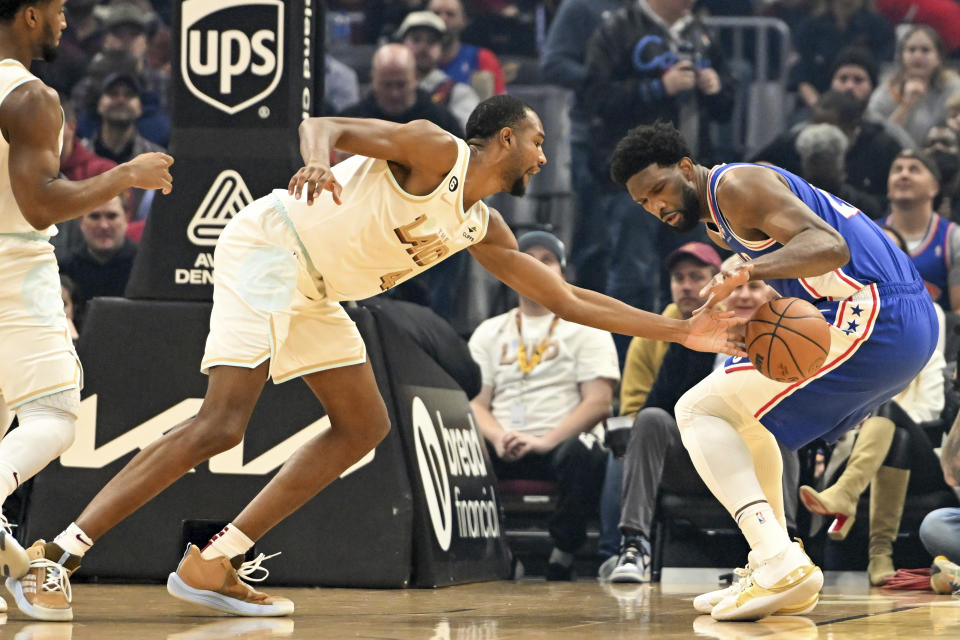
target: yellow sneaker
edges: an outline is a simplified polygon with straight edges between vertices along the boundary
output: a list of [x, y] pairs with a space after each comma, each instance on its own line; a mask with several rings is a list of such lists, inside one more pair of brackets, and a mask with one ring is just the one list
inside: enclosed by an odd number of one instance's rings
[[[286, 598], [271, 596], [254, 589], [244, 581], [259, 582], [267, 578], [270, 573], [259, 564], [265, 560], [276, 555], [268, 556], [261, 554], [253, 561], [243, 563], [241, 555], [232, 561], [222, 556], [204, 561], [198, 548], [191, 544], [187, 549], [176, 571], [168, 575], [167, 590], [174, 597], [230, 614], [246, 616], [283, 616], [293, 614], [294, 603]], [[265, 572], [261, 578], [252, 576], [257, 571]]]
[[812, 610], [816, 606], [823, 583], [823, 573], [808, 557], [799, 543], [793, 542], [783, 551], [759, 564], [746, 579], [739, 580], [737, 592], [729, 594], [712, 609], [711, 615], [715, 620], [728, 621], [744, 621], [757, 620], [775, 613], [791, 613], [795, 615]]
[[71, 602], [72, 596], [69, 575], [80, 566], [80, 558], [66, 553], [56, 544], [38, 540], [25, 551], [30, 559], [28, 572], [19, 579], [12, 577], [6, 579], [6, 587], [14, 597], [17, 606], [24, 614], [37, 619], [57, 622], [73, 620]]
[[930, 586], [937, 594], [943, 594], [960, 593], [960, 566], [950, 561], [944, 556], [940, 555], [935, 558], [931, 566], [930, 573]]

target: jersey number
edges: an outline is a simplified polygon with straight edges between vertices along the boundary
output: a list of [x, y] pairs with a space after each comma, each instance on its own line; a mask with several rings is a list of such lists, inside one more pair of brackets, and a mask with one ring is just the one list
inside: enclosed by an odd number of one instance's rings
[[[420, 215], [408, 224], [397, 227], [394, 231], [401, 243], [408, 246], [406, 250], [418, 266], [428, 266], [449, 254], [449, 248], [443, 244], [439, 234], [433, 233], [419, 236], [413, 232], [427, 220], [426, 215]], [[381, 290], [384, 291], [394, 286], [404, 277], [412, 271], [412, 268], [388, 273], [381, 276]]]
[[860, 213], [859, 209], [828, 192], [818, 188], [819, 191], [830, 200], [833, 207], [839, 214], [846, 218], [851, 218]]

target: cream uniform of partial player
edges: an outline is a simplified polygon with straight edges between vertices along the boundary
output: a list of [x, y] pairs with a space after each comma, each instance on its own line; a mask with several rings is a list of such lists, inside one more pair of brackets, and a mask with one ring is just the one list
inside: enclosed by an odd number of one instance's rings
[[455, 138], [459, 149], [456, 162], [432, 193], [421, 196], [408, 195], [398, 184], [385, 160], [354, 156], [334, 166], [332, 171], [343, 188], [338, 206], [327, 191], [322, 192], [310, 206], [279, 189], [243, 208], [224, 229], [215, 251], [214, 304], [202, 370], [218, 365], [254, 367], [271, 358], [270, 373], [275, 382], [330, 368], [362, 363], [366, 356], [361, 336], [338, 302], [369, 298], [413, 277], [456, 252], [482, 240], [487, 230], [489, 210], [481, 200], [463, 211], [463, 187], [471, 152], [466, 142]]
[[[38, 398], [82, 386], [82, 370], [71, 340], [60, 291], [60, 282], [53, 247], [48, 240], [57, 231], [53, 225], [39, 232], [25, 219], [14, 196], [9, 177], [9, 142], [0, 135], [0, 275], [0, 389], [5, 403], [11, 410]], [[0, 104], [17, 88], [25, 83], [38, 80], [17, 59], [0, 60]], [[58, 142], [62, 148], [63, 128], [61, 123]]]

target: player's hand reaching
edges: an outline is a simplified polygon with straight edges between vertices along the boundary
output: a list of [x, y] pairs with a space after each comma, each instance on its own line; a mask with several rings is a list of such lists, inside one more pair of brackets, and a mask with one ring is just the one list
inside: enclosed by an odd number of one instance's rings
[[738, 265], [731, 270], [726, 270], [718, 272], [707, 285], [700, 290], [699, 296], [707, 300], [695, 313], [711, 308], [728, 297], [738, 287], [746, 283], [749, 279], [753, 265], [748, 263]]
[[738, 318], [733, 311], [722, 312], [712, 309], [702, 309], [695, 312], [692, 317], [685, 321], [688, 326], [688, 336], [680, 343], [688, 348], [697, 351], [725, 353], [729, 355], [747, 357], [741, 341], [742, 332], [738, 328], [748, 321], [744, 318]]
[[130, 171], [131, 182], [130, 186], [143, 189], [160, 189], [163, 194], [169, 194], [172, 189], [172, 176], [169, 169], [174, 162], [173, 158], [167, 154], [158, 152], [151, 152], [138, 155], [123, 165]]
[[342, 204], [341, 197], [342, 187], [336, 179], [329, 164], [311, 163], [298, 170], [291, 179], [287, 191], [299, 201], [306, 185], [306, 197], [308, 205], [312, 205], [314, 200], [322, 190], [330, 191], [334, 202], [338, 205]]

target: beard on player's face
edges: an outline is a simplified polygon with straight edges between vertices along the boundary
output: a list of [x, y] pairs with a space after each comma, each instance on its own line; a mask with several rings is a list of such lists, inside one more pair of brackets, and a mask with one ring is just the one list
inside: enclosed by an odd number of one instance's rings
[[686, 233], [693, 230], [699, 223], [700, 201], [696, 190], [685, 183], [681, 184], [682, 207], [676, 210], [680, 217], [678, 225], [668, 225], [671, 231], [678, 233]]

